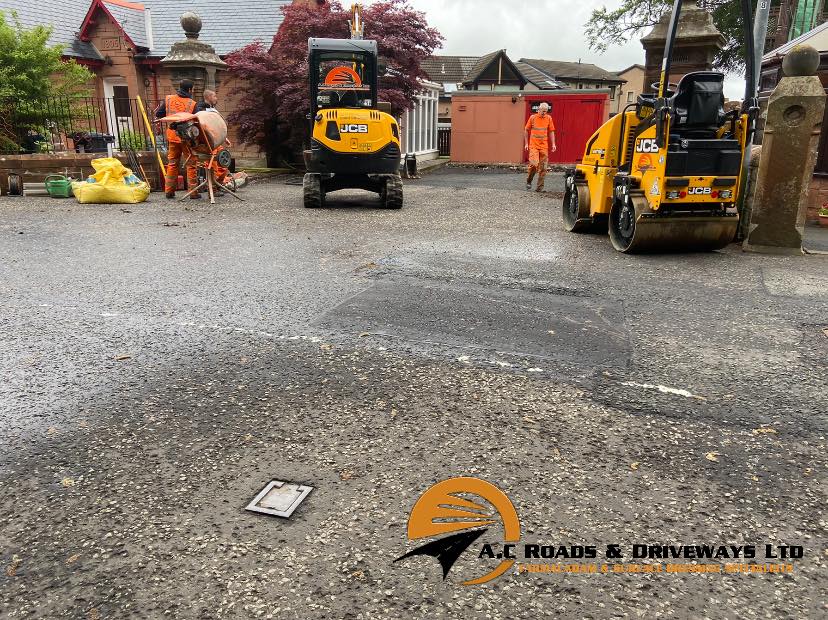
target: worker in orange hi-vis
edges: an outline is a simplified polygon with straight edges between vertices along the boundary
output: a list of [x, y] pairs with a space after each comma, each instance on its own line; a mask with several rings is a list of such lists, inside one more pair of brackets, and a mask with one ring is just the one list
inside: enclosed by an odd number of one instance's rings
[[[203, 99], [196, 105], [196, 113], [201, 112], [214, 112], [218, 113], [217, 107], [218, 103], [218, 97], [216, 92], [212, 90], [205, 90], [203, 94]], [[232, 179], [228, 177], [229, 170], [220, 166], [217, 162], [213, 161], [213, 168], [217, 182], [223, 185]], [[228, 148], [232, 147], [231, 141], [227, 138], [224, 145]]]
[[[166, 134], [168, 146], [168, 163], [165, 178], [165, 189], [166, 197], [171, 199], [175, 198], [179, 172], [179, 161], [185, 153], [183, 146], [182, 139], [171, 125], [167, 130]], [[187, 79], [181, 81], [180, 86], [176, 94], [166, 96], [156, 112], [156, 118], [160, 119], [166, 116], [181, 112], [194, 113], [196, 109], [196, 101], [192, 98], [193, 82]], [[191, 156], [185, 163], [187, 178], [188, 189], [193, 189], [198, 185], [196, 160]], [[193, 199], [200, 199], [200, 194], [194, 193], [189, 196]]]
[[529, 164], [526, 182], [526, 189], [531, 191], [533, 178], [538, 174], [537, 192], [543, 191], [548, 162], [548, 157], [550, 145], [553, 153], [557, 150], [555, 135], [555, 127], [549, 112], [549, 105], [543, 101], [539, 106], [538, 113], [531, 115], [525, 126], [525, 148], [529, 153]]

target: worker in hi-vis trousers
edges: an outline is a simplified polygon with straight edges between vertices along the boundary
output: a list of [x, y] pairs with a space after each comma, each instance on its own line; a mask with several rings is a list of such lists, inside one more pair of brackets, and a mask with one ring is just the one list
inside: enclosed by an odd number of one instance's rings
[[[168, 160], [165, 178], [165, 192], [167, 198], [175, 198], [179, 173], [179, 162], [183, 154], [182, 139], [173, 128], [168, 128], [166, 134], [168, 146], [167, 158]], [[195, 113], [196, 107], [196, 102], [192, 97], [193, 82], [185, 79], [181, 83], [179, 89], [175, 95], [167, 95], [161, 105], [156, 112], [156, 117], [160, 118], [180, 112]], [[185, 163], [186, 169], [188, 190], [194, 188], [198, 185], [196, 159], [191, 158]], [[200, 194], [191, 194], [192, 199], [200, 199]]]
[[555, 127], [549, 112], [549, 105], [545, 102], [541, 102], [537, 114], [531, 115], [525, 126], [525, 148], [529, 153], [529, 163], [526, 182], [526, 189], [531, 191], [534, 175], [538, 174], [537, 192], [543, 191], [548, 162], [548, 157], [550, 145], [553, 153], [557, 150], [555, 135]]

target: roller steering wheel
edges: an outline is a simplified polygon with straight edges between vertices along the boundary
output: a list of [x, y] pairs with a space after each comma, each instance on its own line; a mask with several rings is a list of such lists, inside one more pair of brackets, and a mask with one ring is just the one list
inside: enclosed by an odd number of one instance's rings
[[[672, 95], [676, 92], [678, 88], [678, 84], [669, 82], [667, 84], [667, 92], [666, 96]], [[651, 84], [651, 88], [658, 94], [660, 87], [660, 82], [655, 82]]]

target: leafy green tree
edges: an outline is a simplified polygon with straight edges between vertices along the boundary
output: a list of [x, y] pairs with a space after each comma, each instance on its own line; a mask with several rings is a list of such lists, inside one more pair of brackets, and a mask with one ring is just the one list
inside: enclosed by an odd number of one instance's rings
[[63, 47], [59, 45], [48, 45], [52, 28], [40, 25], [28, 29], [23, 27], [14, 12], [7, 16], [0, 10], [0, 152], [16, 153], [22, 149], [30, 149], [44, 135], [51, 131], [64, 130], [71, 125], [74, 95], [88, 95], [91, 89], [90, 82], [94, 76], [89, 70], [72, 60], [64, 61], [62, 57]]
[[53, 96], [64, 96], [88, 92], [90, 80], [94, 77], [90, 71], [73, 60], [67, 61], [62, 60], [63, 47], [59, 45], [49, 45], [48, 41], [51, 34], [51, 28], [41, 25], [28, 29], [22, 27], [14, 11], [10, 15], [11, 20], [0, 10], [0, 97], [16, 97], [30, 100]]
[[[671, 10], [673, 0], [622, 0], [621, 6], [614, 10], [610, 10], [605, 6], [593, 11], [590, 19], [586, 25], [586, 34], [591, 49], [604, 52], [614, 43], [624, 43], [637, 36], [645, 34], [663, 15]], [[744, 68], [744, 39], [740, 4], [740, 0], [697, 0], [697, 5], [711, 13], [715, 25], [724, 36], [726, 41], [725, 46], [717, 55], [715, 62], [717, 68], [727, 72], [738, 72]], [[779, 0], [771, 0], [774, 7], [779, 4]], [[754, 0], [754, 14], [756, 1]]]

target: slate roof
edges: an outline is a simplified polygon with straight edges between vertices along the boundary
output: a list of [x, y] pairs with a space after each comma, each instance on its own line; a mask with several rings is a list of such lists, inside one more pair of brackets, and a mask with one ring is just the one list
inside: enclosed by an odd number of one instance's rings
[[559, 89], [564, 87], [564, 85], [545, 73], [526, 63], [518, 61], [515, 65], [519, 71], [523, 74], [526, 79], [540, 89], [545, 90]]
[[[544, 91], [564, 87], [560, 79], [575, 79], [579, 76], [585, 80], [597, 80], [619, 84], [627, 82], [617, 74], [588, 63], [579, 63], [533, 59], [523, 59], [513, 64], [526, 80]], [[437, 55], [429, 57], [422, 63], [422, 67], [432, 81], [440, 83], [459, 84], [473, 82], [495, 57], [506, 50], [499, 50], [482, 57], [470, 56], [455, 56]]]
[[184, 34], [179, 21], [181, 14], [187, 11], [193, 11], [202, 17], [204, 24], [199, 40], [212, 45], [218, 55], [223, 56], [257, 40], [269, 44], [278, 30], [283, 20], [282, 8], [290, 4], [292, 0], [246, 0], [242, 3], [225, 0], [143, 0], [143, 5], [151, 11], [154, 46], [151, 56], [166, 56], [173, 44], [184, 39]]
[[429, 77], [431, 81], [439, 83], [462, 83], [465, 77], [479, 60], [478, 56], [455, 56], [435, 55], [427, 58], [422, 62], [421, 66], [423, 70]]
[[422, 69], [429, 77], [431, 81], [444, 84], [461, 84], [474, 82], [480, 75], [499, 54], [503, 53], [508, 62], [512, 62], [505, 54], [505, 50], [498, 50], [484, 56], [456, 56], [436, 55], [426, 58], [421, 64]]
[[50, 39], [52, 45], [60, 44], [64, 46], [64, 56], [77, 57], [96, 59], [103, 59], [91, 44], [82, 42], [77, 39], [76, 34], [80, 28], [91, 3], [86, 0], [3, 0], [0, 10], [7, 16], [7, 21], [11, 21], [10, 14], [15, 11], [21, 24], [28, 29], [38, 25], [52, 26], [53, 30]]
[[[165, 57], [173, 44], [185, 39], [179, 20], [182, 13], [192, 11], [200, 15], [205, 22], [199, 39], [213, 46], [221, 57], [257, 40], [267, 43], [271, 41], [283, 21], [282, 7], [290, 4], [292, 0], [246, 0], [242, 3], [225, 0], [132, 0], [131, 4], [140, 4], [150, 11], [153, 45], [151, 50], [143, 11], [103, 0], [106, 8], [136, 45], [148, 50], [146, 56]], [[16, 11], [22, 24], [27, 27], [43, 24], [54, 26], [50, 43], [65, 45], [64, 55], [96, 59], [103, 59], [91, 44], [80, 41], [77, 36], [93, 0], [2, 0], [0, 11], [9, 14]]]
[[135, 44], [136, 46], [147, 48], [148, 44], [146, 29], [145, 12], [142, 10], [108, 2], [103, 0], [105, 7], [119, 24], [124, 31]]
[[599, 81], [603, 81], [615, 83], [624, 83], [625, 81], [616, 74], [603, 69], [591, 63], [584, 63], [544, 60], [540, 59], [526, 59], [522, 58], [519, 62], [530, 65], [540, 71], [557, 79], [576, 79], [580, 78], [586, 80]]
[[629, 71], [635, 68], [637, 68], [641, 70], [645, 70], [645, 66], [641, 64], [634, 64], [627, 67], [626, 68], [616, 72], [615, 73], [620, 76]]
[[469, 83], [473, 82], [480, 77], [480, 74], [484, 72], [489, 65], [501, 52], [505, 52], [505, 50], [497, 50], [479, 58], [463, 78], [463, 83]]

